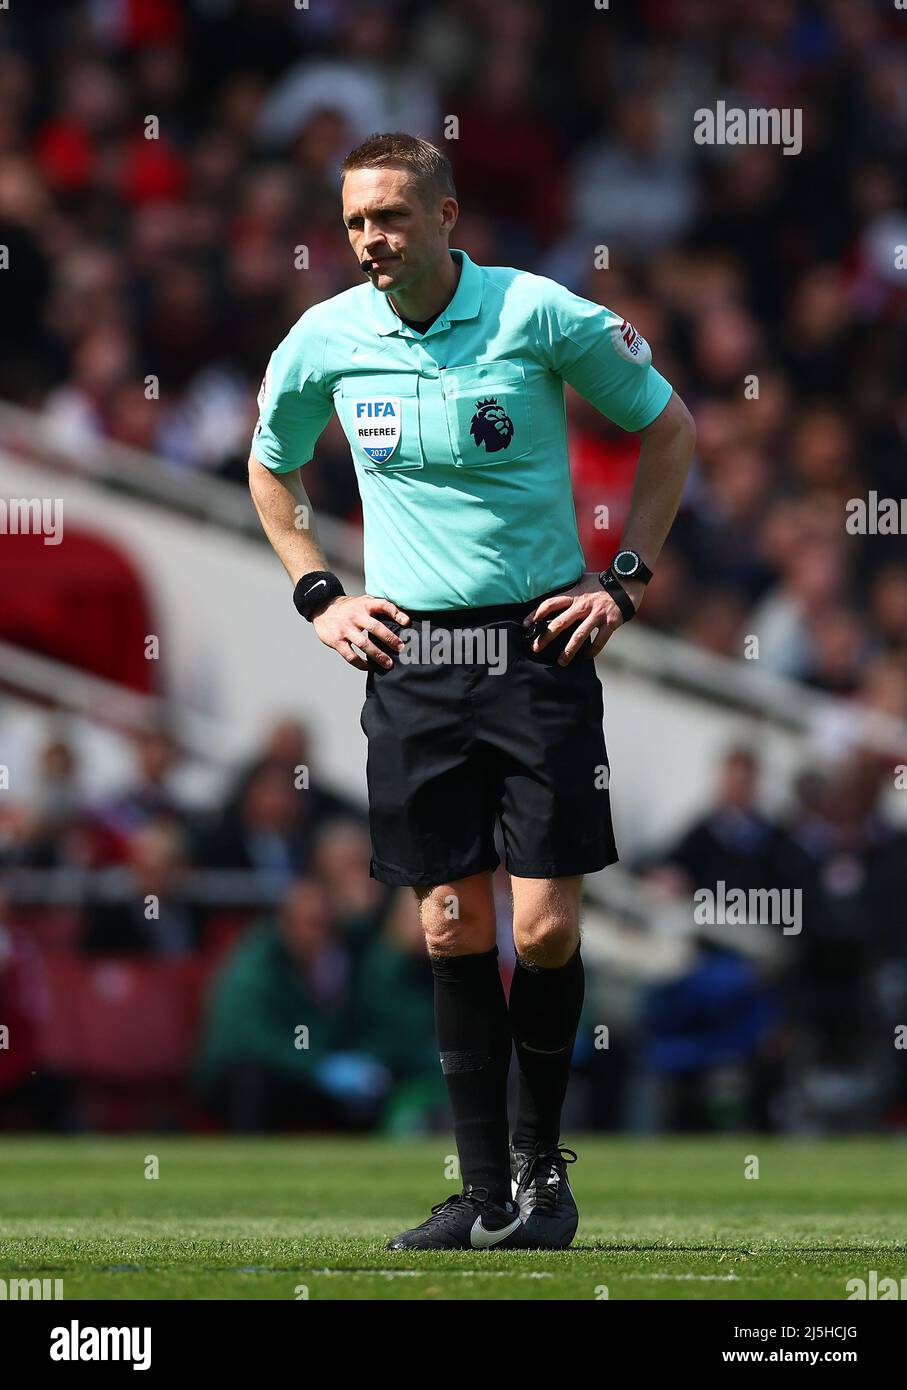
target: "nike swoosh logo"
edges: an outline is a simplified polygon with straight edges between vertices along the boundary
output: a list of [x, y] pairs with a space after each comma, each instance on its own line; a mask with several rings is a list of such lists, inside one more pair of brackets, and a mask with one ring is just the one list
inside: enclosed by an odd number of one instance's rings
[[537, 1054], [546, 1055], [556, 1055], [567, 1050], [563, 1047], [552, 1049], [544, 1049], [536, 1047], [522, 1041], [519, 1045], [524, 1049]]
[[326, 580], [322, 580], [317, 582], [306, 592], [305, 597], [307, 598], [317, 590], [317, 588], [326, 585]]
[[498, 1230], [489, 1231], [484, 1227], [481, 1216], [477, 1217], [471, 1229], [470, 1236], [470, 1241], [472, 1248], [491, 1248], [499, 1243], [516, 1231], [521, 1224], [522, 1218], [518, 1215], [512, 1223]]

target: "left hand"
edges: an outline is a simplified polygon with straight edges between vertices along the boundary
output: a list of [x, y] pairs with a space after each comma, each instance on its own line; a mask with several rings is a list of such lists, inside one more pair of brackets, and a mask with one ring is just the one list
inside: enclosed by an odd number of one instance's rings
[[[568, 665], [596, 628], [598, 633], [583, 653], [584, 657], [593, 658], [598, 655], [613, 633], [625, 621], [619, 608], [610, 595], [602, 588], [596, 572], [586, 572], [576, 586], [562, 594], [546, 598], [523, 620], [526, 628], [538, 619], [549, 619], [548, 628], [533, 643], [533, 651], [540, 651], [559, 634], [574, 625], [575, 629], [558, 661], [562, 665]], [[627, 580], [624, 585], [638, 611], [645, 587], [640, 581]]]

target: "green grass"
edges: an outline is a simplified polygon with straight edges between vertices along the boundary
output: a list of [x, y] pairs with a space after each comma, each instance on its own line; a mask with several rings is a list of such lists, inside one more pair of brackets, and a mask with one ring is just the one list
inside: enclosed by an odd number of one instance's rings
[[[431, 1205], [456, 1189], [444, 1176], [447, 1139], [408, 1141], [307, 1138], [245, 1139], [133, 1136], [122, 1138], [0, 1138], [0, 1277], [61, 1277], [66, 1299], [293, 1299], [302, 1284], [311, 1299], [596, 1299], [606, 1285], [610, 1299], [844, 1299], [849, 1277], [907, 1276], [907, 1149], [903, 1140], [867, 1139], [791, 1142], [752, 1136], [641, 1141], [598, 1137], [575, 1142], [581, 1160], [570, 1172], [582, 1215], [577, 1240], [569, 1252], [386, 1253], [386, 1237], [425, 1218]], [[744, 1178], [745, 1157], [759, 1157], [760, 1178]], [[146, 1154], [160, 1159], [160, 1177], [145, 1178]]]

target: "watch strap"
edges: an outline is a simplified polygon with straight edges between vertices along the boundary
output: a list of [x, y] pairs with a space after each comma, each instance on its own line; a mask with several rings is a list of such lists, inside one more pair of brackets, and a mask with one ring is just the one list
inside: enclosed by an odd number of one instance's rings
[[604, 589], [614, 600], [621, 612], [625, 622], [631, 621], [636, 615], [636, 608], [630, 596], [619, 580], [609, 569], [599, 574], [599, 581]]

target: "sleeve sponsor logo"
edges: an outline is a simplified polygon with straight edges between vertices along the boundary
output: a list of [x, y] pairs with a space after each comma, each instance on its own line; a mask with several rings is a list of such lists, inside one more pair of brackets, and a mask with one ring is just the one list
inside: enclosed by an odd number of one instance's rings
[[611, 329], [612, 341], [618, 353], [628, 361], [641, 365], [647, 365], [651, 360], [651, 351], [647, 342], [628, 320], [624, 319], [619, 326], [615, 323]]

